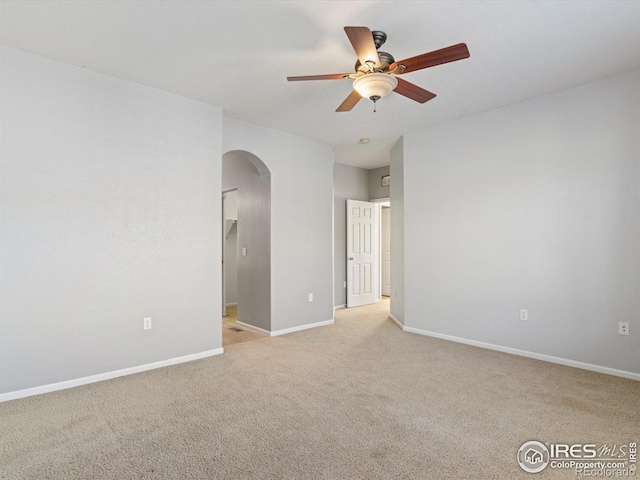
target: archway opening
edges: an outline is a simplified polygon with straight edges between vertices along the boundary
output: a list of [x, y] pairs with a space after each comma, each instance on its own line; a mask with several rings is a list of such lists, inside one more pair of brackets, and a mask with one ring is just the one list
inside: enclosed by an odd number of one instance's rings
[[269, 333], [271, 329], [271, 185], [270, 170], [260, 158], [248, 151], [234, 150], [224, 154], [222, 158], [223, 226], [223, 316], [223, 346], [248, 341]]

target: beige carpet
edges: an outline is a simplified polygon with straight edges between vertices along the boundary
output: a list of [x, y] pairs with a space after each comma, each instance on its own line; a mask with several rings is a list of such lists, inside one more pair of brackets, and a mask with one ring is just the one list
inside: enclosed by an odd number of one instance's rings
[[575, 478], [572, 472], [549, 470], [535, 475], [523, 473], [516, 463], [516, 451], [526, 439], [554, 442], [624, 443], [640, 439], [640, 383], [402, 332], [386, 316], [383, 305], [338, 311], [335, 325], [232, 345], [220, 356], [50, 394], [0, 404], [0, 478], [5, 479], [197, 479], [406, 479]]

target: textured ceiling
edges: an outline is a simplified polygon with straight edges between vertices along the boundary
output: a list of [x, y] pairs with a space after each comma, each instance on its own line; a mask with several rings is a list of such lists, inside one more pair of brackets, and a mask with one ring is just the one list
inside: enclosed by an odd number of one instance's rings
[[[463, 117], [640, 67], [640, 1], [524, 1], [476, 2], [330, 1], [253, 2], [123, 1], [94, 2], [0, 1], [0, 43], [223, 107], [224, 115], [333, 144], [337, 162], [372, 168], [388, 164], [388, 150], [403, 133]], [[395, 93], [381, 100], [374, 114], [371, 102], [362, 100], [350, 113], [333, 112], [351, 90], [351, 80], [286, 82], [286, 76], [352, 72], [356, 57], [342, 28], [347, 24], [385, 31], [389, 37], [382, 49], [401, 59], [465, 41], [472, 55], [469, 59], [406, 74], [403, 78], [439, 95], [423, 106]], [[371, 139], [367, 146], [357, 143], [362, 136]]]

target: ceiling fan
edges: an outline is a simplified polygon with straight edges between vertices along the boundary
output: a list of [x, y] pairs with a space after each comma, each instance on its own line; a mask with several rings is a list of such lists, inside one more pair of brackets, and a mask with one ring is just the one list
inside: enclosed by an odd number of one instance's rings
[[377, 50], [385, 43], [387, 36], [383, 31], [371, 31], [368, 27], [354, 26], [346, 26], [344, 29], [358, 57], [354, 73], [333, 74], [287, 77], [287, 81], [329, 80], [354, 79], [353, 86], [354, 90], [335, 111], [342, 112], [350, 111], [358, 102], [362, 98], [368, 98], [374, 102], [374, 113], [376, 109], [376, 102], [393, 91], [420, 103], [424, 103], [434, 98], [435, 94], [395, 76], [426, 68], [467, 58], [470, 56], [467, 46], [462, 43], [399, 61], [395, 61], [391, 54]]

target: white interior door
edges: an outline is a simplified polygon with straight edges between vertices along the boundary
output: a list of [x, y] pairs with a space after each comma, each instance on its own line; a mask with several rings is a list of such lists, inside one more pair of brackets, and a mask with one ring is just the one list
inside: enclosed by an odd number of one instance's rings
[[382, 233], [382, 276], [382, 295], [389, 296], [391, 291], [390, 280], [390, 208], [386, 207], [382, 207], [381, 217]]
[[377, 205], [373, 203], [347, 199], [347, 307], [354, 307], [377, 302], [376, 294], [378, 271], [377, 264], [378, 252]]

